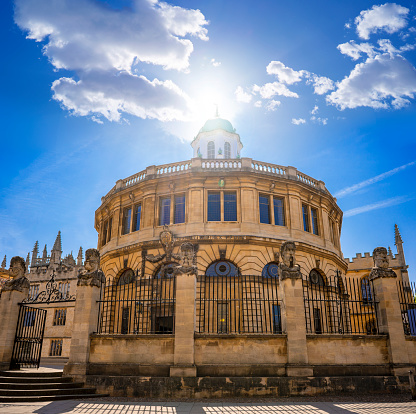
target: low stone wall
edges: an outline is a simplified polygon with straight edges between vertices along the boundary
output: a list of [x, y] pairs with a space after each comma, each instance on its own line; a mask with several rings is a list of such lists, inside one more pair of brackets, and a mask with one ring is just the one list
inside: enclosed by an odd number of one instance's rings
[[214, 378], [210, 377], [169, 377], [145, 377], [123, 376], [89, 375], [87, 379], [87, 385], [96, 387], [98, 392], [110, 393], [111, 396], [124, 397], [165, 398], [173, 399], [178, 398], [212, 398], [235, 397], [265, 397], [315, 395], [366, 392], [364, 393], [391, 393], [409, 391], [408, 377], [381, 376], [341, 377], [221, 377]]
[[197, 375], [201, 377], [209, 376], [212, 377], [224, 377], [228, 376], [239, 377], [281, 376], [285, 375], [285, 365], [287, 362], [287, 342], [286, 335], [271, 336], [263, 335], [196, 335], [195, 340], [195, 363], [197, 367]]

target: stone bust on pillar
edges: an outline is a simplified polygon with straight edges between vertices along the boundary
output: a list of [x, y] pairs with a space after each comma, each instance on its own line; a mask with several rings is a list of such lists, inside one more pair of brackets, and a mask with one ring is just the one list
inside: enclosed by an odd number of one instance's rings
[[300, 271], [300, 266], [296, 264], [295, 254], [296, 246], [294, 242], [288, 241], [283, 243], [280, 249], [280, 254], [283, 261], [279, 264], [280, 278], [282, 280], [287, 278], [294, 279], [301, 279], [302, 277]]
[[389, 261], [387, 251], [387, 249], [383, 247], [376, 247], [373, 252], [373, 256], [374, 266], [369, 276], [369, 279], [372, 280], [380, 277], [384, 278], [389, 277], [393, 277], [393, 278], [397, 277], [395, 273], [389, 266]]
[[93, 248], [89, 249], [85, 252], [85, 256], [84, 269], [79, 270], [77, 286], [95, 286], [100, 287], [104, 277], [103, 273], [100, 268], [100, 254], [98, 250]]
[[4, 285], [1, 291], [9, 291], [16, 290], [22, 292], [29, 289], [30, 285], [29, 280], [25, 277], [26, 267], [25, 261], [22, 257], [16, 256], [11, 259], [9, 272], [13, 278], [13, 279], [7, 281]]

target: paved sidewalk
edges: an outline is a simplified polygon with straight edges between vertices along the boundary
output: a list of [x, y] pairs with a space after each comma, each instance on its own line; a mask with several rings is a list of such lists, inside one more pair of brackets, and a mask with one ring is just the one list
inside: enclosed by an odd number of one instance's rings
[[401, 414], [416, 413], [416, 402], [339, 402], [313, 402], [291, 403], [240, 403], [218, 402], [141, 402], [137, 403], [127, 402], [87, 402], [70, 400], [53, 402], [0, 404], [0, 414], [7, 414], [83, 414], [177, 414], [208, 414], [229, 413], [258, 414], [262, 413], [269, 414], [275, 413], [280, 414], [288, 413], [293, 414], [305, 413], [310, 414]]

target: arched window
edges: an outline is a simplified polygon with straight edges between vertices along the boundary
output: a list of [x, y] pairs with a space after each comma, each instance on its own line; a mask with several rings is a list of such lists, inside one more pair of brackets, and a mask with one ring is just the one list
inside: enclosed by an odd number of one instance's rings
[[135, 281], [135, 277], [134, 273], [132, 269], [127, 269], [121, 274], [118, 280], [118, 286], [121, 286], [129, 284]]
[[225, 260], [222, 260], [211, 263], [206, 270], [205, 275], [208, 276], [238, 276], [240, 272], [239, 271], [237, 267], [231, 262]]
[[278, 278], [278, 263], [274, 262], [269, 262], [269, 263], [265, 265], [262, 271], [262, 277], [273, 278]]
[[231, 146], [229, 142], [225, 142], [224, 147], [224, 158], [226, 159], [230, 159], [231, 157]]
[[215, 143], [213, 141], [209, 141], [207, 147], [207, 158], [210, 159], [215, 159]]
[[156, 270], [154, 273], [154, 278], [161, 278], [164, 272], [164, 276], [163, 277], [167, 278], [172, 277], [175, 267], [179, 266], [179, 264], [175, 262], [170, 262], [172, 263], [164, 264], [160, 265]]
[[368, 278], [368, 276], [365, 277], [361, 279], [361, 290], [363, 303], [369, 303], [372, 301], [373, 297], [372, 291], [372, 287]]
[[313, 284], [317, 286], [321, 286], [321, 287], [325, 286], [325, 281], [323, 277], [319, 271], [315, 269], [312, 269], [310, 272], [309, 277], [309, 281]]

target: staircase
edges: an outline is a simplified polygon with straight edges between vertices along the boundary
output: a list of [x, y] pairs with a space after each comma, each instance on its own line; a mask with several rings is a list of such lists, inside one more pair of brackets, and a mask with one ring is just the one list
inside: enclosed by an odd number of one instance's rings
[[108, 394], [96, 394], [96, 389], [84, 387], [83, 383], [72, 382], [72, 378], [62, 377], [62, 371], [42, 372], [36, 372], [33, 370], [21, 371], [0, 371], [0, 403], [11, 402], [30, 402], [60, 400], [87, 398], [105, 397]]

